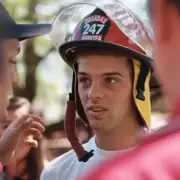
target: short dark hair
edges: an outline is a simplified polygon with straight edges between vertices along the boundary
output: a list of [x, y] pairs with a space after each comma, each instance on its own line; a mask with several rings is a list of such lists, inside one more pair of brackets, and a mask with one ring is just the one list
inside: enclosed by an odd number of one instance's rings
[[11, 111], [16, 110], [21, 107], [25, 105], [28, 106], [29, 111], [30, 109], [30, 101], [29, 103], [28, 99], [21, 97], [14, 97], [9, 99], [9, 104], [7, 108], [8, 111]]

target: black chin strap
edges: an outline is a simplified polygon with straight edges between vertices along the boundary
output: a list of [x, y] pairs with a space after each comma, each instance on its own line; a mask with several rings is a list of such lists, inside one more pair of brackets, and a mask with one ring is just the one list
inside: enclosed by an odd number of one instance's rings
[[149, 72], [149, 69], [146, 65], [142, 64], [141, 66], [139, 75], [136, 88], [137, 89], [137, 93], [136, 98], [142, 101], [146, 100], [145, 99], [144, 93], [145, 89], [145, 84], [147, 76]]
[[77, 137], [76, 136], [76, 119], [75, 114], [76, 114], [75, 93], [76, 80], [75, 71], [73, 74], [72, 85], [72, 89], [70, 94], [69, 92], [69, 101], [66, 114], [66, 119], [65, 124], [66, 134], [77, 156], [79, 161], [82, 162], [87, 162], [94, 154], [94, 150], [87, 152], [79, 142]]

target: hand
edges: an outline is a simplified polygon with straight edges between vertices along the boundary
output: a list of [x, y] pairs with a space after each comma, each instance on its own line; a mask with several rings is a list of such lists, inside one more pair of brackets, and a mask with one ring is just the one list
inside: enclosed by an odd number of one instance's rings
[[[43, 133], [45, 129], [43, 125], [42, 126], [42, 121], [39, 117], [31, 115], [25, 115], [10, 124], [3, 134], [2, 138], [0, 140], [0, 162], [1, 162], [3, 166], [7, 165], [11, 160], [17, 157], [21, 154], [21, 150], [26, 147], [26, 148], [30, 147], [29, 148], [35, 147], [34, 148], [38, 147], [38, 143], [37, 141], [33, 139], [34, 137], [38, 139], [40, 139], [42, 136], [42, 131]], [[33, 137], [33, 138], [29, 138], [30, 136]]]

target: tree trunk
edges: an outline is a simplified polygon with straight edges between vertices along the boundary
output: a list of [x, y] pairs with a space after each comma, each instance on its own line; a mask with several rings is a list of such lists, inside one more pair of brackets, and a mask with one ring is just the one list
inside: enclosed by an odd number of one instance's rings
[[36, 68], [40, 60], [39, 56], [37, 56], [34, 50], [34, 45], [33, 40], [28, 40], [26, 44], [24, 55], [24, 58], [26, 69], [25, 86], [23, 90], [22, 95], [31, 101], [33, 100], [36, 94], [36, 88], [37, 84], [36, 79]]
[[[34, 98], [36, 94], [36, 85], [37, 87], [36, 78], [36, 68], [41, 59], [35, 52], [34, 48], [35, 48], [33, 39], [30, 39], [29, 41], [28, 39], [25, 45], [24, 55], [24, 59], [26, 70], [25, 85], [24, 89], [20, 92], [19, 91], [20, 95], [25, 97], [31, 102]], [[28, 20], [34, 23], [38, 22], [37, 21], [37, 18], [35, 10], [35, 8], [37, 4], [37, 0], [30, 0], [29, 2], [27, 20]]]

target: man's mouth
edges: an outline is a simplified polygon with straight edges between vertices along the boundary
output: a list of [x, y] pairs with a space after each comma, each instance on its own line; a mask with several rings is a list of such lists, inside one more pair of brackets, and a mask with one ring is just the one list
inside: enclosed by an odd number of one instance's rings
[[102, 108], [98, 109], [91, 109], [90, 111], [96, 112], [100, 112], [106, 110]]
[[98, 119], [105, 115], [105, 113], [106, 113], [108, 109], [103, 107], [95, 106], [91, 106], [87, 108], [87, 110], [88, 116], [93, 118], [94, 119]]
[[107, 109], [107, 108], [99, 106], [90, 106], [86, 109], [89, 111], [97, 112], [106, 111]]

